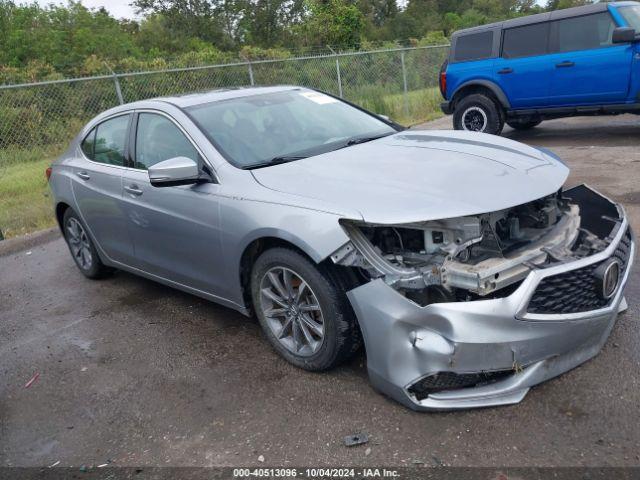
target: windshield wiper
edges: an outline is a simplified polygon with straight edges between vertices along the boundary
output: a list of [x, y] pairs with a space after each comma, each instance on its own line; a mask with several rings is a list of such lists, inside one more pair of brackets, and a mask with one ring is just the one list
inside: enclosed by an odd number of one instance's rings
[[379, 135], [362, 137], [354, 137], [349, 139], [341, 148], [345, 148], [351, 146], [368, 142], [376, 140], [393, 134], [397, 132], [390, 132], [392, 133], [387, 133]]
[[309, 156], [299, 155], [285, 155], [283, 156], [277, 156], [268, 160], [261, 162], [253, 164], [243, 166], [242, 169], [248, 170], [253, 169], [262, 168], [275, 165], [282, 164], [306, 158]]

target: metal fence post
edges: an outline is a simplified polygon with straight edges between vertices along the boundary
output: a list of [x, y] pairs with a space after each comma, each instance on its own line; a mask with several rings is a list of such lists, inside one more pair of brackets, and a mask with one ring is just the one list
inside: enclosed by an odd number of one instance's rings
[[401, 64], [403, 80], [403, 106], [405, 115], [408, 117], [409, 112], [408, 93], [407, 76], [405, 62], [405, 52], [401, 50]]
[[119, 80], [116, 74], [114, 73], [113, 72], [113, 76], [115, 87], [117, 97], [121, 105], [125, 103], [123, 97]]
[[253, 70], [251, 62], [249, 62], [248, 65], [248, 72], [250, 81], [250, 85], [253, 86], [255, 85], [254, 81], [254, 77]]
[[340, 66], [338, 57], [336, 57], [336, 66], [337, 80], [339, 96], [341, 98], [343, 98], [342, 82], [341, 77]]
[[110, 72], [112, 76], [114, 83], [115, 87], [116, 95], [120, 104], [121, 105], [125, 103], [123, 97], [119, 80], [117, 75], [106, 62], [102, 62], [105, 66]]

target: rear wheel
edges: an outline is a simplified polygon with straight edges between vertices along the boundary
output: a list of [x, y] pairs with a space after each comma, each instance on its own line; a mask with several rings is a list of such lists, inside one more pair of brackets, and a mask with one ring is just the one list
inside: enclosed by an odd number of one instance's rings
[[64, 237], [67, 243], [73, 259], [84, 276], [93, 279], [101, 278], [112, 272], [110, 268], [105, 266], [102, 262], [84, 224], [77, 214], [69, 207], [65, 213], [63, 219], [63, 229]]
[[461, 130], [479, 132], [499, 135], [504, 127], [504, 115], [501, 106], [491, 98], [482, 94], [472, 94], [462, 99], [456, 103], [453, 120], [455, 130]]
[[506, 122], [511, 128], [518, 130], [527, 130], [535, 127], [539, 125], [543, 120], [531, 120], [523, 121], [515, 120], [511, 120]]
[[254, 264], [251, 279], [252, 298], [256, 314], [267, 338], [276, 351], [291, 363], [306, 370], [317, 371], [331, 368], [350, 358], [360, 345], [360, 335], [356, 319], [344, 292], [352, 286], [343, 273], [326, 266], [316, 265], [298, 252], [285, 248], [274, 248], [263, 253]]

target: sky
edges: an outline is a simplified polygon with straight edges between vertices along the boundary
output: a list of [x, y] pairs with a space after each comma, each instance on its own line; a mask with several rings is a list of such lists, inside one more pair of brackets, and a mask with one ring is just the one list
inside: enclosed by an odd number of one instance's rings
[[[132, 19], [137, 17], [133, 8], [128, 4], [133, 0], [81, 0], [81, 3], [88, 8], [94, 8], [105, 7], [115, 18], [127, 18]], [[35, 0], [41, 5], [47, 5], [51, 3], [56, 4], [66, 4], [67, 0]], [[14, 3], [23, 3], [19, 0]]]
[[[128, 4], [133, 0], [81, 0], [82, 4], [89, 8], [97, 8], [103, 6], [116, 18], [130, 18], [128, 19], [138, 18], [135, 13], [134, 9]], [[59, 4], [67, 4], [66, 0], [36, 0], [39, 4], [44, 5], [52, 3]], [[545, 4], [546, 0], [537, 0], [537, 4]], [[20, 1], [15, 3], [21, 3]]]

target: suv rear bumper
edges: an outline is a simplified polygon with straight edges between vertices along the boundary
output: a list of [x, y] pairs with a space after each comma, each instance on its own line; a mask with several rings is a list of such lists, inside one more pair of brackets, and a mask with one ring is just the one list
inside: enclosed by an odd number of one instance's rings
[[442, 111], [445, 115], [449, 115], [453, 114], [453, 110], [451, 104], [451, 102], [447, 101], [441, 103], [440, 107]]

